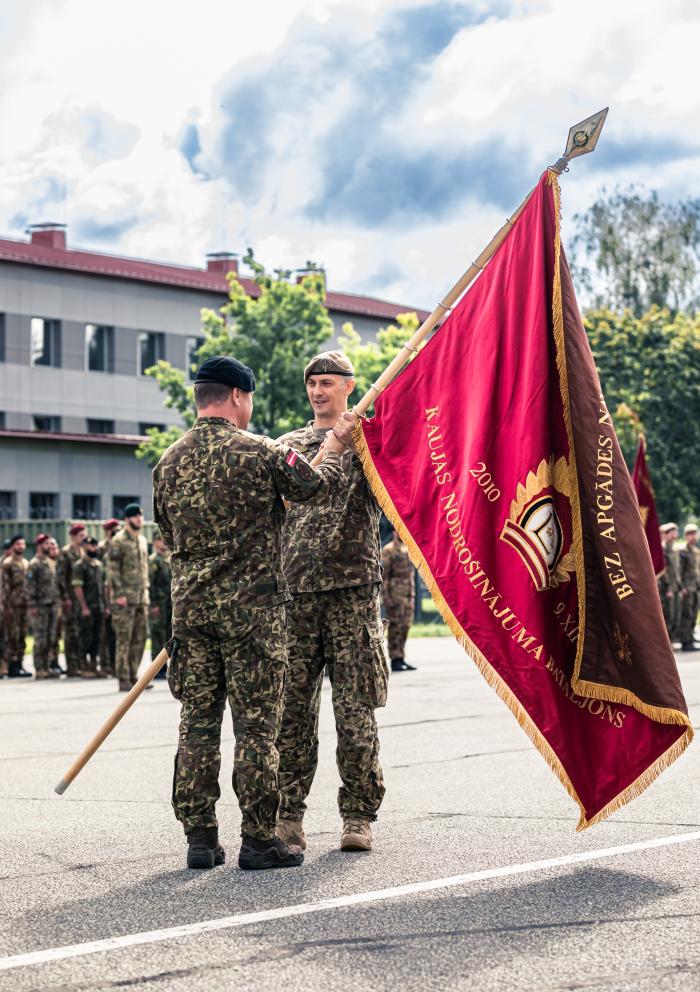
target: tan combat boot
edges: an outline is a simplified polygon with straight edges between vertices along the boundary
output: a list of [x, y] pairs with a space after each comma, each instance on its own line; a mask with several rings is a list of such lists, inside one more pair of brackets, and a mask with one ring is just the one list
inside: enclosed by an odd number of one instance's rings
[[372, 832], [370, 820], [358, 817], [347, 816], [343, 818], [343, 830], [341, 836], [340, 849], [344, 851], [370, 851], [372, 848]]
[[302, 820], [296, 820], [282, 819], [278, 821], [275, 832], [276, 837], [281, 840], [290, 847], [295, 845], [305, 850], [307, 845]]

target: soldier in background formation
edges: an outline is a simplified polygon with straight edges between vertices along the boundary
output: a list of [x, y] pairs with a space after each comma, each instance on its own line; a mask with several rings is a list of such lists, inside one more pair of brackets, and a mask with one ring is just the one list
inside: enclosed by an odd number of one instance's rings
[[660, 532], [664, 561], [664, 570], [657, 580], [662, 608], [670, 641], [676, 640], [680, 608], [680, 596], [681, 588], [678, 553], [675, 549], [674, 545], [678, 535], [678, 528], [677, 524], [671, 522], [661, 525]]
[[681, 597], [681, 604], [678, 636], [683, 651], [691, 651], [695, 649], [694, 638], [694, 632], [697, 620], [698, 606], [698, 590], [700, 586], [700, 571], [699, 560], [700, 552], [697, 547], [698, 529], [697, 525], [690, 523], [684, 528], [685, 545], [678, 553], [680, 569]]
[[24, 556], [26, 545], [24, 537], [18, 534], [10, 539], [8, 552], [0, 567], [0, 581], [5, 641], [4, 650], [4, 663], [7, 667], [8, 678], [30, 677], [30, 673], [23, 668], [23, 663], [27, 631], [27, 577], [28, 563]]
[[[105, 603], [104, 644], [102, 650], [106, 665], [114, 674], [116, 665], [116, 640], [112, 622], [109, 585], [105, 583]], [[120, 526], [120, 521], [114, 517], [103, 523], [102, 528], [105, 536], [98, 546], [98, 556], [106, 568], [106, 561], [111, 543]]]
[[[153, 551], [149, 558], [151, 658], [155, 659], [165, 645], [172, 638], [172, 615], [170, 554], [160, 534], [155, 533], [152, 540]], [[165, 679], [167, 674], [167, 663], [162, 666], [155, 679]]]
[[[52, 609], [54, 618], [51, 626], [53, 637], [49, 647], [49, 669], [60, 675], [65, 674], [64, 669], [60, 666], [59, 657], [60, 639], [62, 635], [62, 600], [59, 585], [56, 578], [55, 585], [55, 597]], [[47, 559], [56, 577], [57, 560], [60, 554], [60, 548], [56, 539], [52, 535], [48, 542]]]
[[382, 548], [381, 559], [383, 568], [382, 585], [382, 605], [389, 623], [388, 636], [388, 646], [392, 672], [415, 670], [415, 666], [408, 664], [405, 660], [405, 646], [409, 630], [413, 620], [415, 604], [415, 570], [408, 554], [408, 549], [397, 533], [393, 531], [391, 541]]
[[86, 664], [82, 640], [82, 611], [73, 586], [73, 569], [82, 556], [82, 545], [87, 535], [86, 526], [81, 523], [74, 523], [69, 530], [70, 541], [62, 549], [57, 561], [56, 573], [63, 604], [63, 636], [66, 667], [66, 673], [69, 677], [83, 674]]
[[144, 518], [142, 508], [134, 503], [125, 508], [125, 526], [112, 538], [107, 557], [107, 578], [109, 589], [111, 616], [116, 638], [116, 670], [120, 691], [129, 691], [136, 682], [138, 669], [141, 662], [148, 633], [148, 621], [147, 610], [149, 602], [148, 555], [147, 543], [141, 532]]
[[59, 593], [55, 567], [50, 556], [50, 549], [52, 538], [48, 534], [40, 533], [35, 540], [35, 554], [29, 563], [27, 571], [27, 595], [30, 618], [34, 640], [33, 651], [33, 658], [36, 680], [60, 677], [60, 668], [51, 664], [51, 652], [56, 639], [59, 614], [56, 604], [59, 599]]
[[98, 543], [95, 537], [87, 537], [83, 544], [83, 555], [73, 568], [72, 587], [80, 607], [82, 651], [85, 660], [84, 677], [106, 678], [109, 673], [109, 665], [103, 663], [102, 652], [104, 644], [105, 598], [104, 594], [105, 584], [104, 567], [99, 559]]

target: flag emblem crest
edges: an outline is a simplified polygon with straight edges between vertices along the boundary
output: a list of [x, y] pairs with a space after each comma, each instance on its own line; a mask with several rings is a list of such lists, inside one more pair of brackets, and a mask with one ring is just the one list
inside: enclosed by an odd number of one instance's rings
[[516, 551], [525, 565], [537, 591], [544, 591], [569, 581], [575, 570], [571, 530], [569, 523], [571, 513], [568, 495], [569, 464], [564, 457], [557, 459], [542, 460], [536, 471], [530, 471], [524, 483], [518, 483], [515, 499], [511, 503], [509, 519], [505, 522], [500, 538]]

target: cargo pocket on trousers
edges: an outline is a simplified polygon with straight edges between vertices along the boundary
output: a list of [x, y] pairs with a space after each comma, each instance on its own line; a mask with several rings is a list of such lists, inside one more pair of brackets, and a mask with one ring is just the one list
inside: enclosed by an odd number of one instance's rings
[[369, 701], [374, 708], [381, 708], [387, 704], [389, 672], [385, 647], [383, 622], [378, 622], [366, 622], [364, 626], [369, 648], [368, 658], [371, 663], [371, 668], [368, 674], [368, 695]]
[[[173, 637], [164, 645], [169, 657], [167, 672], [167, 682], [172, 695], [177, 701], [182, 698], [183, 693], [185, 670], [185, 662], [182, 641], [177, 638]], [[178, 650], [173, 653], [173, 645], [175, 641], [179, 641]]]

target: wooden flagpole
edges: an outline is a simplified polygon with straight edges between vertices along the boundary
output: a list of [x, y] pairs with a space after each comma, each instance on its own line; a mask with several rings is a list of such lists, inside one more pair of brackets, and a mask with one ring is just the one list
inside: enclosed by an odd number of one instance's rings
[[64, 774], [54, 790], [57, 794], [62, 795], [90, 759], [106, 739], [122, 718], [168, 660], [168, 655], [165, 647], [157, 656], [96, 734]]

